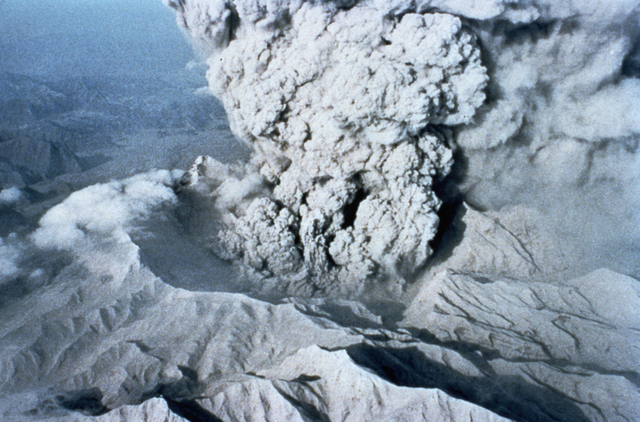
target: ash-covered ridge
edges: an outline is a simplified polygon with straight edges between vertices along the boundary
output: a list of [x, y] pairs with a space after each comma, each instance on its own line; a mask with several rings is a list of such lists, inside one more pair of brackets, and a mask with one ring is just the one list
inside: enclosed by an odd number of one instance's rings
[[212, 92], [224, 102], [233, 132], [255, 149], [251, 169], [235, 172], [210, 158], [200, 158], [190, 173], [187, 188], [213, 200], [221, 223], [212, 237], [213, 248], [222, 256], [242, 263], [243, 267], [258, 278], [278, 277], [286, 281], [312, 278], [317, 288], [323, 289], [338, 279], [348, 283], [414, 273], [432, 253], [429, 243], [435, 236], [439, 222], [437, 214], [441, 201], [433, 192], [434, 182], [450, 173], [452, 157], [443, 127], [468, 123], [485, 98], [483, 90], [488, 79], [473, 35], [463, 27], [460, 18], [447, 13], [389, 13], [366, 3], [351, 5], [328, 2], [297, 2], [262, 5], [253, 2], [221, 3], [207, 1], [169, 2], [178, 12], [179, 21], [210, 54], [208, 80]]
[[[174, 216], [180, 200], [174, 191], [180, 175], [159, 171], [80, 190], [49, 211], [30, 238], [2, 245], [0, 258], [15, 264], [14, 275], [4, 274], [0, 311], [0, 413], [6, 421], [203, 421], [457, 421], [563, 421], [572, 422], [637, 420], [640, 416], [639, 359], [640, 289], [635, 279], [604, 269], [563, 283], [519, 281], [491, 270], [492, 264], [515, 275], [547, 270], [552, 262], [534, 242], [527, 242], [536, 270], [522, 251], [520, 241], [526, 241], [512, 221], [497, 220], [469, 211], [458, 221], [486, 241], [455, 249], [437, 273], [419, 285], [403, 311], [393, 310], [390, 301], [377, 308], [354, 300], [289, 298], [272, 303], [240, 293], [191, 291], [170, 286], [145, 264], [148, 244], [140, 240], [161, 236], [175, 238], [164, 246], [165, 260], [194, 253], [176, 240], [180, 226]], [[8, 256], [11, 251], [32, 253], [20, 260]], [[22, 287], [8, 290], [9, 283]]]

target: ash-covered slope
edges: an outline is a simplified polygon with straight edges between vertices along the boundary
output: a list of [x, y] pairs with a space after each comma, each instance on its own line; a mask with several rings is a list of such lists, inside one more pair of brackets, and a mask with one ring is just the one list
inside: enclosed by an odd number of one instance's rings
[[[418, 286], [404, 311], [354, 300], [286, 298], [271, 302], [235, 293], [189, 291], [167, 285], [143, 264], [146, 251], [131, 240], [161, 236], [179, 226], [175, 211], [180, 199], [172, 192], [181, 175], [157, 172], [76, 192], [44, 217], [39, 228], [26, 242], [2, 245], [4, 249], [18, 249], [32, 257], [14, 261], [14, 274], [4, 275], [3, 300], [0, 310], [1, 413], [4, 420], [91, 420], [108, 421], [145, 419], [250, 421], [315, 420], [587, 421], [632, 420], [640, 417], [638, 306], [640, 291], [636, 280], [604, 269], [564, 283], [531, 282], [460, 272], [482, 262], [466, 248], [454, 250], [452, 260]], [[489, 244], [507, 244], [508, 239], [523, 240], [508, 223], [490, 233], [478, 218], [466, 218], [467, 230], [483, 231]], [[185, 255], [185, 250], [179, 241], [164, 246], [166, 255]], [[499, 250], [515, 262], [522, 258], [516, 245]], [[532, 252], [540, 268], [549, 264], [543, 253]], [[148, 225], [151, 214], [163, 224]], [[492, 261], [492, 251], [486, 246], [485, 260]], [[220, 277], [212, 270], [209, 279]], [[101, 215], [95, 209], [109, 210]]]

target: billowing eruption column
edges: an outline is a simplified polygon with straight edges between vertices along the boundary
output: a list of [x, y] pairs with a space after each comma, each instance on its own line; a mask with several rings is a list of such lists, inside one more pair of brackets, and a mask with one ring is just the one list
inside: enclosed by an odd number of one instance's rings
[[190, 172], [189, 189], [213, 200], [219, 223], [211, 239], [213, 247], [222, 257], [239, 261], [258, 277], [301, 280], [310, 277], [320, 289], [337, 279], [357, 282], [396, 274], [409, 275], [431, 255], [429, 243], [437, 233], [439, 200], [433, 192], [433, 182], [449, 173], [453, 157], [445, 139], [446, 127], [468, 123], [485, 98], [483, 92], [487, 79], [474, 38], [462, 25], [459, 18], [446, 13], [418, 13], [410, 9], [393, 12], [364, 3], [342, 2], [180, 0], [167, 2], [178, 12], [178, 20], [209, 56], [208, 82], [213, 93], [223, 101], [234, 133], [253, 147], [254, 154], [250, 168], [235, 168], [208, 157], [201, 157]]

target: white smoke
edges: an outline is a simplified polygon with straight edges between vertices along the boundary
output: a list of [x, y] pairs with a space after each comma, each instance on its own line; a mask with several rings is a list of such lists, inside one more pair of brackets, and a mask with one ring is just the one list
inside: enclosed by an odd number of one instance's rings
[[23, 199], [23, 195], [21, 190], [16, 187], [12, 187], [0, 190], [0, 207], [7, 206], [15, 204], [19, 202]]
[[168, 171], [158, 171], [139, 175], [120, 181], [94, 185], [71, 194], [65, 201], [49, 210], [40, 220], [39, 228], [29, 237], [37, 249], [69, 251], [77, 262], [81, 263], [93, 273], [118, 279], [129, 270], [129, 266], [138, 262], [138, 247], [131, 241], [131, 233], [136, 230], [136, 223], [175, 205], [178, 201], [172, 188], [175, 184], [175, 175]]
[[4, 239], [0, 238], [0, 286], [15, 278], [19, 273], [18, 260], [21, 252], [20, 249], [10, 243], [6, 242]]

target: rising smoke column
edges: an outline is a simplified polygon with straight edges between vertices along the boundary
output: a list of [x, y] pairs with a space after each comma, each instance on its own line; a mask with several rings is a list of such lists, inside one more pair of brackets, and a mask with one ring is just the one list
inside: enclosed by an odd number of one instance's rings
[[473, 35], [463, 27], [460, 18], [444, 13], [411, 13], [408, 9], [394, 14], [368, 3], [338, 2], [222, 2], [213, 0], [169, 1], [178, 13], [179, 21], [209, 55], [208, 85], [224, 103], [233, 132], [256, 150], [251, 169], [229, 168], [209, 158], [199, 159], [191, 173], [190, 186], [213, 199], [221, 224], [211, 244], [223, 257], [242, 261], [258, 275], [292, 278], [311, 277], [320, 288], [337, 278], [360, 281], [384, 274], [410, 274], [432, 254], [429, 243], [436, 234], [440, 201], [432, 191], [434, 181], [445, 176], [452, 166], [452, 153], [446, 143], [442, 127], [468, 123], [483, 100], [487, 78]]

